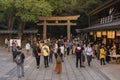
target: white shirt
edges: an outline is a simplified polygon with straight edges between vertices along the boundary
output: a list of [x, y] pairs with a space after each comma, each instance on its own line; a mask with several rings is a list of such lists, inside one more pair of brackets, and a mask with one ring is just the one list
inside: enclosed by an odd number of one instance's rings
[[30, 44], [28, 42], [25, 47], [26, 50], [30, 50]]
[[86, 50], [86, 54], [88, 55], [92, 55], [92, 48], [91, 47], [87, 47]]
[[58, 45], [56, 43], [54, 46], [54, 53], [57, 53], [58, 47]]
[[64, 46], [61, 46], [60, 49], [62, 54], [64, 54], [65, 49]]

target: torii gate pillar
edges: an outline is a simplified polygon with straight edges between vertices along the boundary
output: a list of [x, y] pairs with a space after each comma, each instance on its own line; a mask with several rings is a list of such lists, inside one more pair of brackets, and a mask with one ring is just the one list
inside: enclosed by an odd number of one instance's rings
[[71, 29], [70, 24], [70, 20], [67, 20], [67, 38], [70, 39]]
[[48, 38], [46, 37], [47, 35], [46, 31], [47, 31], [46, 19], [45, 21], [44, 19], [43, 31], [43, 39], [44, 39]]

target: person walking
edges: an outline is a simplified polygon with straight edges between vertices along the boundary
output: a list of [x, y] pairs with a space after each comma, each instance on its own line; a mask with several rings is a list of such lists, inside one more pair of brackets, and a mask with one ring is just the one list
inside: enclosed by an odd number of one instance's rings
[[44, 43], [41, 50], [42, 54], [44, 58], [44, 62], [45, 68], [49, 67], [48, 61], [49, 63], [48, 59], [50, 52], [49, 46], [47, 46], [47, 43]]
[[39, 43], [37, 43], [37, 46], [34, 51], [34, 55], [36, 59], [37, 70], [38, 68], [39, 70], [40, 65], [40, 61], [41, 53], [41, 49], [39, 45]]
[[69, 55], [70, 51], [70, 46], [71, 48], [70, 41], [68, 39], [65, 44], [65, 46], [67, 50], [67, 55]]
[[62, 62], [64, 62], [64, 57], [65, 49], [64, 44], [61, 44], [60, 46], [60, 50], [62, 54]]
[[82, 65], [85, 67], [86, 55], [86, 44], [84, 44], [82, 48]]
[[50, 53], [49, 58], [49, 62], [53, 63], [53, 45], [50, 45]]
[[78, 44], [75, 51], [76, 53], [76, 68], [78, 68], [78, 63], [80, 60], [80, 67], [85, 67], [83, 66], [82, 65], [82, 49], [79, 44]]
[[17, 74], [18, 78], [24, 77], [24, 62], [25, 56], [23, 52], [22, 53], [22, 48], [20, 47], [18, 47], [17, 53], [15, 57], [15, 61], [17, 65]]
[[110, 59], [110, 55], [109, 57], [110, 53], [110, 46], [108, 45], [106, 49], [106, 62], [109, 63]]
[[105, 59], [106, 55], [105, 50], [103, 44], [100, 49], [100, 63], [101, 65], [105, 65]]
[[10, 52], [10, 39], [8, 39], [8, 44], [7, 42], [8, 46], [7, 49], [8, 47], [8, 52]]
[[5, 48], [9, 47], [8, 46], [8, 40], [9, 39], [5, 38]]
[[59, 48], [57, 52], [57, 53], [56, 66], [54, 71], [58, 74], [60, 74], [62, 71], [62, 54]]
[[93, 53], [92, 48], [90, 44], [89, 43], [86, 49], [86, 52], [88, 65], [89, 67], [92, 60], [92, 57]]
[[29, 42], [27, 42], [25, 46], [25, 48], [27, 52], [28, 55], [31, 47]]
[[13, 44], [12, 42], [12, 48], [11, 52], [12, 50], [13, 61], [14, 63], [15, 56], [17, 53], [17, 47], [14, 42]]
[[55, 59], [57, 58], [57, 54], [58, 46], [57, 41], [55, 41], [54, 46], [53, 46]]

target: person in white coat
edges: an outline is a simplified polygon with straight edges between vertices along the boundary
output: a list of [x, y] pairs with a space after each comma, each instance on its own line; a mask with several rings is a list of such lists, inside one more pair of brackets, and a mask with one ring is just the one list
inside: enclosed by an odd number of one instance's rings
[[25, 48], [27, 52], [28, 55], [31, 47], [29, 42], [27, 42], [25, 46]]

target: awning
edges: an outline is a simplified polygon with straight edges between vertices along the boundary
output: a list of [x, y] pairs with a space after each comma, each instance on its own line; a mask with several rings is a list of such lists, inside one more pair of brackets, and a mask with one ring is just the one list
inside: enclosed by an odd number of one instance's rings
[[81, 32], [85, 32], [98, 31], [103, 31], [116, 30], [114, 31], [120, 30], [120, 21], [115, 21], [117, 22], [113, 22], [105, 24], [101, 24], [93, 26], [87, 28], [81, 29], [76, 29], [77, 31], [76, 32], [80, 33]]
[[[19, 32], [16, 30], [0, 30], [0, 34], [17, 34]], [[38, 30], [25, 30], [24, 29], [23, 34], [34, 34], [38, 32]]]
[[38, 30], [24, 30], [23, 32], [24, 34], [28, 34], [33, 33], [34, 34], [38, 32]]

